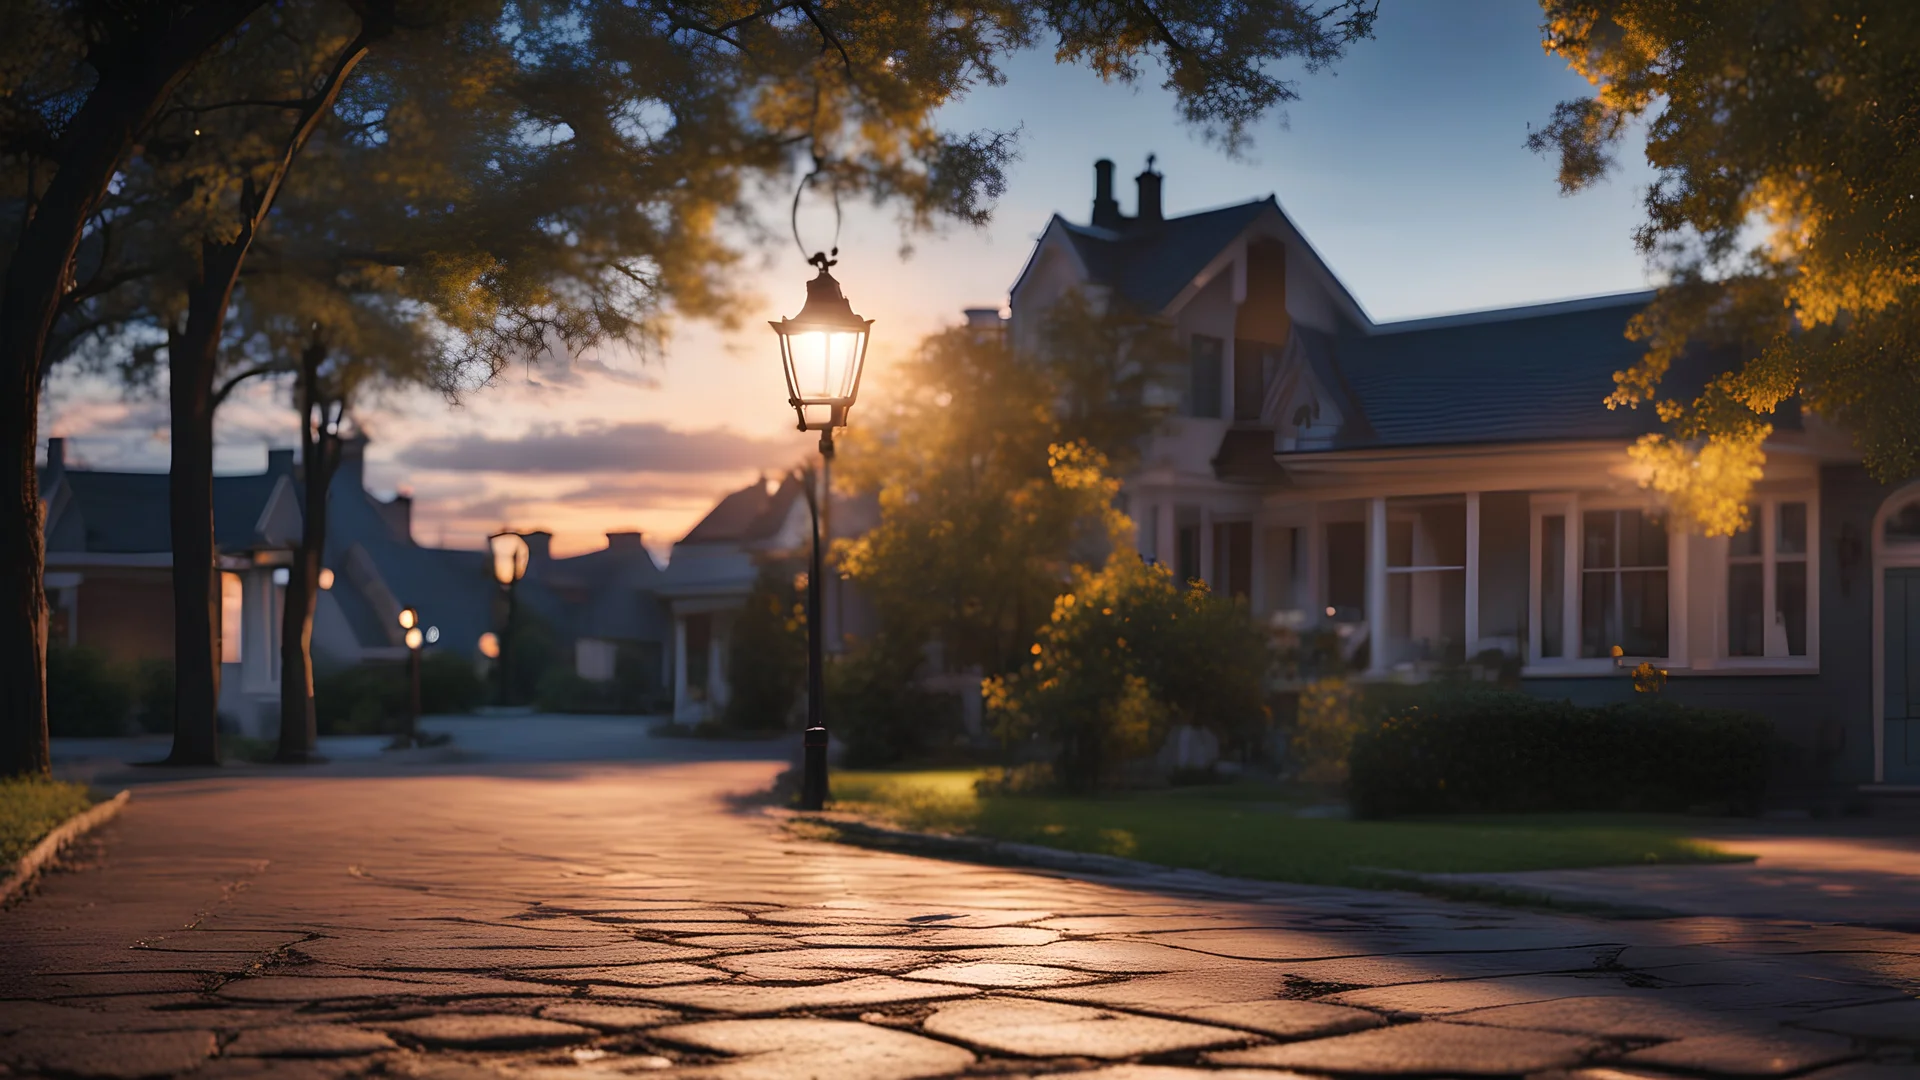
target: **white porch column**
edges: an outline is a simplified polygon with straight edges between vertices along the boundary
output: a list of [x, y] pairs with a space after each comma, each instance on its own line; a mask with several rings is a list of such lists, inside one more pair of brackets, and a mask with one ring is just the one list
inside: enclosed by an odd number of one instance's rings
[[680, 719], [688, 704], [687, 632], [685, 615], [676, 612], [674, 616], [672, 669], [673, 700], [672, 713], [676, 720]]
[[1294, 556], [1300, 575], [1294, 584], [1295, 592], [1294, 602], [1297, 607], [1307, 612], [1314, 622], [1320, 621], [1324, 613], [1321, 585], [1324, 540], [1319, 515], [1319, 503], [1311, 503], [1308, 507], [1299, 535], [1300, 551]]
[[1178, 562], [1176, 523], [1177, 514], [1175, 504], [1169, 500], [1157, 503], [1155, 527], [1156, 533], [1155, 543], [1156, 561], [1176, 573], [1179, 569]]
[[1249, 608], [1256, 615], [1264, 615], [1273, 605], [1268, 602], [1266, 583], [1266, 571], [1269, 531], [1265, 520], [1257, 516], [1250, 525], [1250, 553]]
[[1480, 586], [1480, 492], [1470, 492], [1465, 495], [1465, 587], [1463, 625], [1464, 658], [1469, 659], [1476, 654], [1480, 637], [1479, 618]]
[[1365, 600], [1369, 637], [1369, 674], [1382, 675], [1388, 670], [1387, 641], [1388, 608], [1387, 585], [1387, 523], [1386, 500], [1383, 496], [1370, 499], [1367, 534], [1366, 592]]
[[714, 716], [725, 703], [728, 691], [726, 674], [722, 667], [723, 660], [722, 637], [718, 613], [709, 616], [710, 624], [708, 647], [707, 712], [709, 717]]
[[1199, 540], [1199, 576], [1211, 588], [1216, 586], [1214, 559], [1214, 526], [1211, 508], [1203, 505], [1200, 511]]

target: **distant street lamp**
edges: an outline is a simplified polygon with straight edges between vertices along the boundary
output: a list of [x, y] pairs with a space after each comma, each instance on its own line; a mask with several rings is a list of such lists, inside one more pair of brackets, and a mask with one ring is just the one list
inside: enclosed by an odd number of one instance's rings
[[809, 658], [808, 728], [805, 732], [801, 808], [821, 810], [827, 797], [827, 729], [825, 725], [822, 607], [823, 584], [822, 499], [830, 498], [830, 466], [834, 451], [833, 429], [844, 426], [857, 397], [872, 322], [855, 314], [829, 269], [836, 263], [823, 253], [815, 253], [808, 261], [819, 269], [818, 276], [809, 282], [807, 299], [798, 316], [770, 323], [778, 336], [791, 407], [796, 411], [800, 431], [820, 431], [819, 449], [822, 457], [820, 495], [809, 482], [806, 492], [812, 527], [807, 617]]
[[396, 741], [402, 746], [411, 747], [419, 744], [417, 727], [421, 704], [420, 684], [421, 678], [421, 651], [425, 636], [417, 610], [409, 606], [401, 609], [398, 615], [398, 623], [405, 631], [404, 641], [408, 650], [409, 705], [405, 732]]
[[504, 623], [491, 652], [487, 648], [484, 636], [481, 644], [482, 652], [491, 658], [498, 655], [499, 705], [509, 705], [510, 645], [515, 609], [516, 585], [526, 572], [531, 550], [522, 535], [504, 529], [488, 537], [493, 576], [506, 595], [506, 614]]

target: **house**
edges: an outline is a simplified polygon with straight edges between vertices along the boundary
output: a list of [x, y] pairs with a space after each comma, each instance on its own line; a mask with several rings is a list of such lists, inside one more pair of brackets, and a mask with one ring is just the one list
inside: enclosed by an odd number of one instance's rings
[[[1867, 476], [1847, 437], [1809, 416], [1783, 415], [1767, 445], [1767, 471], [1755, 490], [1752, 529], [1729, 540], [1684, 531], [1641, 484], [1627, 447], [1658, 424], [1650, 409], [1610, 411], [1601, 403], [1640, 350], [1622, 332], [1649, 292], [1386, 323], [1370, 318], [1273, 198], [1169, 217], [1150, 159], [1129, 217], [1113, 195], [1113, 164], [1099, 161], [1090, 220], [1050, 219], [1011, 292], [1009, 332], [1017, 346], [1037, 349], [1043, 313], [1070, 289], [1165, 316], [1187, 348], [1187, 370], [1159, 399], [1178, 413], [1147, 442], [1123, 490], [1142, 554], [1249, 602], [1256, 614], [1344, 624], [1363, 645], [1367, 678], [1406, 680], [1494, 649], [1518, 660], [1526, 690], [1593, 703], [1632, 695], [1626, 671], [1644, 658], [1671, 672], [1667, 696], [1690, 703], [1752, 709], [1772, 717], [1792, 749], [1792, 782], [1807, 790], [1920, 784], [1920, 484], [1885, 486]], [[1697, 357], [1671, 376], [1680, 391], [1703, 379], [1712, 358]]]
[[[482, 638], [501, 629], [504, 611], [486, 552], [423, 546], [412, 535], [412, 498], [404, 492], [383, 500], [365, 489], [365, 437], [347, 439], [328, 496], [328, 528], [311, 646], [316, 667], [403, 660], [407, 652], [397, 613], [406, 606], [418, 610], [430, 650], [453, 654], [482, 665]], [[46, 583], [52, 642], [93, 647], [117, 661], [173, 657], [170, 515], [167, 474], [93, 470], [68, 466], [63, 439], [50, 439], [39, 488], [46, 503]], [[264, 473], [214, 478], [215, 534], [222, 587], [222, 682], [219, 708], [224, 722], [241, 734], [265, 738], [277, 735], [284, 587], [302, 527], [303, 485], [291, 450], [271, 450]], [[553, 558], [546, 533], [528, 533], [531, 558], [516, 598], [545, 622], [575, 673], [595, 682], [613, 679], [616, 655], [630, 651], [663, 687], [669, 645], [667, 616], [655, 594], [663, 574], [635, 533], [611, 533], [607, 549], [568, 558]]]

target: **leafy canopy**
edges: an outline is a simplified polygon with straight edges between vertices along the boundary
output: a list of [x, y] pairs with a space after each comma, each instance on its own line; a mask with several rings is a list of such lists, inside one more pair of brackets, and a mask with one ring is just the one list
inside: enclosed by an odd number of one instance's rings
[[[1886, 483], [1920, 472], [1920, 6], [1901, 0], [1543, 0], [1547, 51], [1563, 57], [1596, 88], [1592, 96], [1563, 103], [1528, 145], [1560, 158], [1559, 185], [1568, 193], [1593, 185], [1612, 169], [1618, 144], [1635, 121], [1647, 122], [1647, 160], [1658, 170], [1635, 241], [1670, 280], [1628, 331], [1648, 349], [1635, 367], [1618, 374], [1610, 407], [1654, 406], [1669, 428], [1635, 448], [1655, 488], [1667, 493], [1681, 513], [1715, 535], [1734, 532], [1748, 524], [1747, 502], [1778, 412], [1796, 403], [1851, 432], [1871, 474]], [[1718, 365], [1700, 392], [1662, 397], [1664, 381], [1678, 359], [1724, 349], [1736, 362]]]
[[1119, 484], [1109, 474], [1111, 457], [1125, 457], [1160, 418], [1153, 408], [1115, 406], [1112, 395], [1117, 386], [1144, 395], [1146, 382], [1173, 353], [1166, 326], [1118, 309], [1105, 313], [1071, 297], [1059, 305], [1042, 328], [1043, 347], [1037, 355], [1019, 355], [1000, 332], [958, 328], [929, 338], [916, 358], [897, 370], [889, 408], [866, 411], [845, 440], [838, 480], [849, 489], [877, 492], [881, 520], [862, 537], [836, 545], [842, 571], [860, 582], [891, 639], [940, 642], [947, 666], [998, 672], [1017, 664], [1077, 565], [1098, 564], [1113, 547], [1130, 543], [1131, 525], [1115, 507]]

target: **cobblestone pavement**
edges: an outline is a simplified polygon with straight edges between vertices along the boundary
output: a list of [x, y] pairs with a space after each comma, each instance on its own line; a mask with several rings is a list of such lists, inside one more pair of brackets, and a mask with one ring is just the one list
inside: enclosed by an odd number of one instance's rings
[[1466, 906], [1404, 895], [1286, 887], [1210, 896], [872, 851], [799, 839], [738, 795], [763, 788], [778, 765], [763, 762], [641, 765], [389, 778], [238, 777], [148, 785], [76, 862], [0, 918], [0, 1061], [20, 1076], [416, 1076], [592, 1080], [615, 1076], [836, 1080], [1071, 1073], [1108, 1080], [1344, 1075], [1809, 1076], [1840, 1080], [1920, 1075], [1920, 936], [1867, 928], [1705, 917], [1622, 922]]

